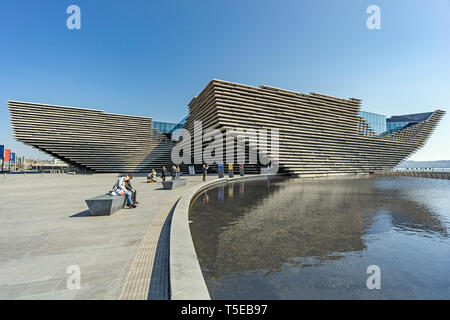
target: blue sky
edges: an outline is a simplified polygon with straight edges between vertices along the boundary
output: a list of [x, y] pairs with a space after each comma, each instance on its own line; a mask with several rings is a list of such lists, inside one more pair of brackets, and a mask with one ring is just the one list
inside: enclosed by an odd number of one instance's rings
[[[215, 78], [257, 86], [264, 84], [304, 92], [318, 92], [345, 98], [354, 97], [363, 99], [363, 110], [390, 115], [431, 111], [439, 108], [450, 112], [450, 0], [414, 1], [376, 1], [352, 0], [332, 1], [268, 0], [224, 1], [208, 0], [150, 1], [57, 0], [51, 1], [5, 0], [0, 3], [0, 143], [12, 148], [19, 154], [31, 157], [44, 157], [41, 153], [13, 140], [6, 100], [18, 100], [101, 109], [107, 112], [151, 116], [154, 120], [177, 122], [188, 113], [187, 104], [211, 79]], [[450, 159], [450, 113], [441, 123], [426, 147], [413, 156], [412, 160], [435, 160]], [[82, 30], [68, 30], [66, 8], [74, 3], [81, 8]], [[368, 30], [366, 8], [373, 3], [381, 8], [381, 30]]]

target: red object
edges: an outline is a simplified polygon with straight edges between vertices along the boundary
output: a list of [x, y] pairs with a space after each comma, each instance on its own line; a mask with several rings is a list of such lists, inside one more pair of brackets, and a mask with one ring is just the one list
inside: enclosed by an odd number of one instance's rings
[[5, 162], [9, 162], [10, 161], [10, 157], [11, 151], [10, 149], [5, 149], [4, 156], [4, 160]]

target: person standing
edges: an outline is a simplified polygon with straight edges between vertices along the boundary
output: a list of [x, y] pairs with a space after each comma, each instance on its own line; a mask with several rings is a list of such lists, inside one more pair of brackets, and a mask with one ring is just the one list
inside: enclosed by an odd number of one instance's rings
[[176, 179], [179, 180], [181, 175], [181, 171], [179, 165], [177, 165], [176, 168]]
[[176, 167], [175, 165], [172, 166], [172, 170], [171, 177], [172, 175], [172, 180], [175, 180], [176, 178], [176, 170], [177, 172]]
[[161, 175], [162, 181], [165, 181], [166, 177], [167, 170], [165, 166], [163, 166], [162, 169]]
[[203, 164], [202, 170], [203, 176], [203, 181], [206, 181], [206, 177], [208, 168], [209, 168], [207, 164]]

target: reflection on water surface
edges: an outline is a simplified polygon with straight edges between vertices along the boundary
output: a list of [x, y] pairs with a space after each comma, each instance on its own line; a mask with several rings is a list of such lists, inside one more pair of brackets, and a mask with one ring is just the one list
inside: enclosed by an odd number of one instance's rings
[[[450, 181], [399, 177], [325, 180], [314, 180], [286, 179], [243, 181], [221, 185], [201, 193], [192, 206], [190, 216], [192, 237], [212, 299], [407, 299], [450, 298], [450, 242], [449, 238], [450, 222]], [[378, 265], [381, 269], [381, 290], [370, 290], [366, 288], [367, 268], [371, 265]]]

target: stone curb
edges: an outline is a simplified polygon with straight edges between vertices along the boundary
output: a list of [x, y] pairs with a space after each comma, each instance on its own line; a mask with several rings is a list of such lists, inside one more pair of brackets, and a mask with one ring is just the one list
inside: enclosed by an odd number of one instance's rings
[[198, 194], [207, 189], [222, 183], [227, 183], [232, 181], [248, 179], [267, 179], [269, 175], [249, 175], [249, 176], [230, 178], [224, 178], [207, 181], [188, 189], [183, 195], [176, 206], [173, 214], [170, 233], [170, 274], [171, 300], [211, 300], [210, 294], [205, 282], [197, 256], [191, 235], [189, 225], [189, 210], [192, 202]]

